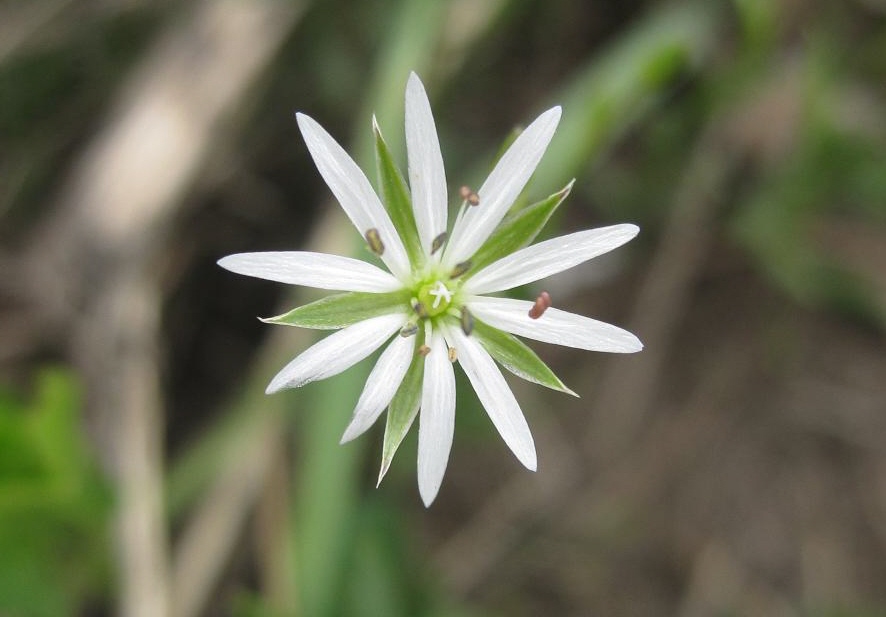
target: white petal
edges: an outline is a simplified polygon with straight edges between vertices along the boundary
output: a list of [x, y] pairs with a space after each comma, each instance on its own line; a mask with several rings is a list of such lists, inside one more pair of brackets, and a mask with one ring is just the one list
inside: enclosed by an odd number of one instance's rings
[[593, 351], [624, 353], [633, 353], [641, 350], [643, 346], [636, 336], [627, 331], [610, 324], [553, 308], [548, 308], [539, 319], [531, 319], [528, 314], [533, 302], [504, 298], [482, 297], [472, 297], [467, 304], [474, 316], [492, 326], [516, 335], [544, 342]]
[[457, 351], [458, 360], [493, 423], [505, 442], [522, 464], [534, 472], [537, 467], [536, 451], [531, 433], [519, 405], [510, 388], [489, 354], [473, 339], [465, 335], [457, 328], [447, 328], [447, 336]]
[[506, 290], [556, 274], [623, 245], [637, 235], [639, 228], [631, 224], [621, 224], [583, 231], [551, 239], [517, 251], [495, 262], [478, 272], [467, 281], [463, 289], [467, 294], [482, 294]]
[[282, 369], [273, 379], [266, 389], [266, 393], [270, 394], [285, 388], [293, 388], [338, 374], [365, 358], [378, 348], [398, 329], [406, 322], [406, 316], [399, 314], [391, 314], [368, 319], [349, 326], [326, 337], [303, 352]]
[[385, 248], [381, 258], [395, 276], [403, 280], [410, 272], [410, 266], [404, 246], [380, 200], [363, 172], [339, 144], [315, 121], [305, 114], [297, 113], [297, 121], [308, 149], [320, 173], [352, 222], [358, 230], [364, 236], [369, 229], [376, 228]]
[[217, 264], [228, 270], [236, 273], [268, 280], [323, 289], [347, 291], [382, 292], [394, 291], [403, 287], [402, 283], [389, 273], [369, 263], [346, 257], [321, 253], [307, 252], [259, 252], [234, 254], [220, 259]]
[[354, 411], [352, 420], [341, 438], [341, 444], [352, 440], [367, 430], [378, 418], [386, 407], [390, 404], [408, 369], [415, 353], [415, 338], [396, 336], [379, 358], [367, 380]]
[[409, 182], [416, 224], [421, 242], [426, 254], [430, 254], [433, 239], [447, 230], [447, 190], [444, 165], [435, 125], [429, 101], [422, 83], [415, 73], [411, 73], [407, 84], [405, 102], [405, 129], [408, 159]]
[[431, 350], [425, 359], [421, 408], [419, 422], [417, 474], [420, 494], [426, 507], [433, 502], [439, 490], [447, 466], [453, 438], [455, 415], [455, 388], [454, 371], [448, 356], [448, 349], [442, 336], [435, 332], [429, 343]]
[[501, 221], [524, 187], [535, 170], [549, 143], [559, 122], [561, 111], [560, 107], [554, 107], [541, 115], [523, 131], [500, 159], [487, 179], [478, 191], [479, 205], [468, 209], [454, 226], [443, 262], [450, 266], [468, 259], [483, 243]]

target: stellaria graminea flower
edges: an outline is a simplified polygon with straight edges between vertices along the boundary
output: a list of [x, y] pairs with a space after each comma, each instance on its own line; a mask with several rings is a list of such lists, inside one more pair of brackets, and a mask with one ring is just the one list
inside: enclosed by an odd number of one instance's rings
[[612, 325], [550, 307], [550, 297], [544, 292], [534, 302], [486, 295], [501, 292], [553, 275], [624, 244], [638, 233], [636, 225], [624, 224], [578, 232], [530, 245], [550, 216], [571, 190], [572, 182], [545, 200], [508, 214], [538, 164], [557, 127], [561, 112], [558, 106], [543, 113], [514, 140], [477, 192], [461, 187], [462, 206], [448, 234], [448, 197], [443, 161], [429, 101], [419, 78], [412, 72], [406, 87], [405, 124], [408, 164], [408, 187], [397, 168], [374, 120], [381, 200], [355, 162], [315, 120], [298, 112], [299, 127], [318, 170], [370, 249], [388, 270], [358, 259], [311, 252], [273, 252], [234, 254], [218, 261], [229, 271], [274, 281], [342, 292], [264, 321], [310, 328], [338, 330], [299, 354], [272, 379], [266, 393], [299, 386], [343, 372], [387, 343], [370, 374], [341, 443], [361, 435], [388, 409], [379, 483], [414, 419], [419, 414], [418, 486], [425, 505], [430, 505], [437, 495], [448, 462], [454, 431], [455, 407], [454, 362], [459, 363], [496, 428], [519, 461], [531, 471], [537, 469], [534, 441], [519, 405], [496, 364], [525, 379], [574, 395], [533, 352], [514, 335], [585, 350], [634, 353], [643, 347], [634, 335]]

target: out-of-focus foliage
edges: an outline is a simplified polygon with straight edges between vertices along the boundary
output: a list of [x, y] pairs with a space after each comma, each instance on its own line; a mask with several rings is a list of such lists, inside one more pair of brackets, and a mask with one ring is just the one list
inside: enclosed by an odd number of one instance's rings
[[0, 391], [0, 613], [12, 615], [54, 616], [71, 613], [85, 599], [105, 592], [103, 579], [108, 571], [110, 493], [98, 471], [83, 434], [81, 393], [78, 384], [68, 371], [53, 369], [39, 373], [31, 398], [27, 402], [7, 391]]

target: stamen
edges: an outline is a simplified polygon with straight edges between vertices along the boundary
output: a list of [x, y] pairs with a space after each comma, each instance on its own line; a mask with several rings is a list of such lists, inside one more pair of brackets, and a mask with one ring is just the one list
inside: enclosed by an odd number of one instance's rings
[[534, 304], [528, 314], [530, 318], [537, 319], [541, 317], [547, 309], [551, 307], [551, 298], [547, 291], [542, 291], [537, 298]]
[[474, 320], [472, 315], [466, 307], [461, 308], [461, 327], [465, 335], [469, 336], [472, 332], [474, 328]]
[[431, 251], [432, 255], [438, 251], [443, 245], [446, 241], [448, 237], [448, 233], [444, 231], [444, 232], [435, 237], [432, 242]]
[[364, 236], [370, 250], [376, 255], [381, 256], [384, 252], [384, 245], [381, 240], [379, 232], [377, 228], [371, 228], [366, 231], [365, 236]]
[[429, 315], [425, 306], [423, 303], [413, 298], [412, 303], [412, 307], [416, 314], [421, 318], [427, 318]]
[[471, 260], [467, 260], [457, 264], [450, 275], [450, 278], [457, 278], [461, 276], [467, 272], [471, 268], [472, 264]]
[[459, 191], [461, 198], [472, 206], [476, 206], [479, 205], [479, 198], [478, 194], [473, 191], [470, 187], [466, 186], [462, 186]]
[[418, 331], [418, 324], [410, 322], [403, 326], [399, 332], [400, 336], [406, 338], [415, 335]]
[[451, 363], [454, 363], [457, 359], [457, 349], [453, 347], [449, 347], [448, 352], [448, 356]]
[[422, 344], [418, 349], [418, 354], [423, 357], [427, 356], [430, 352], [431, 348], [425, 344]]

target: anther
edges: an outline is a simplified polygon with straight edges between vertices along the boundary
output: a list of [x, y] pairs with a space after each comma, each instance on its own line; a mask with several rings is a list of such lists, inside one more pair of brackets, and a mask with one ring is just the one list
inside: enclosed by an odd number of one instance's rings
[[444, 231], [433, 239], [431, 247], [431, 253], [432, 255], [438, 251], [443, 245], [446, 241], [448, 237], [448, 233]]
[[461, 262], [457, 264], [450, 275], [450, 278], [454, 279], [459, 277], [466, 273], [472, 266], [472, 262], [468, 259], [467, 261]]
[[415, 323], [408, 323], [402, 327], [399, 333], [402, 337], [406, 338], [415, 335], [418, 331], [418, 325]]
[[472, 206], [476, 206], [479, 205], [479, 198], [478, 194], [473, 191], [470, 187], [466, 186], [462, 186], [459, 191], [459, 194], [462, 199]]
[[424, 304], [417, 300], [412, 300], [412, 307], [416, 314], [421, 318], [427, 318], [429, 315], [427, 310]]
[[465, 335], [470, 335], [474, 328], [474, 320], [472, 315], [466, 307], [461, 308], [461, 327]]
[[422, 344], [418, 349], [418, 354], [423, 357], [427, 356], [430, 352], [431, 351], [430, 347], [425, 344]]
[[541, 317], [547, 309], [551, 307], [551, 298], [547, 291], [542, 291], [537, 298], [534, 304], [528, 314], [530, 318], [537, 319]]
[[381, 256], [384, 252], [384, 245], [381, 240], [379, 232], [377, 228], [371, 228], [366, 231], [365, 236], [364, 236], [370, 250], [376, 255]]
[[457, 349], [454, 347], [449, 347], [448, 350], [448, 355], [450, 362], [454, 363], [457, 359]]

